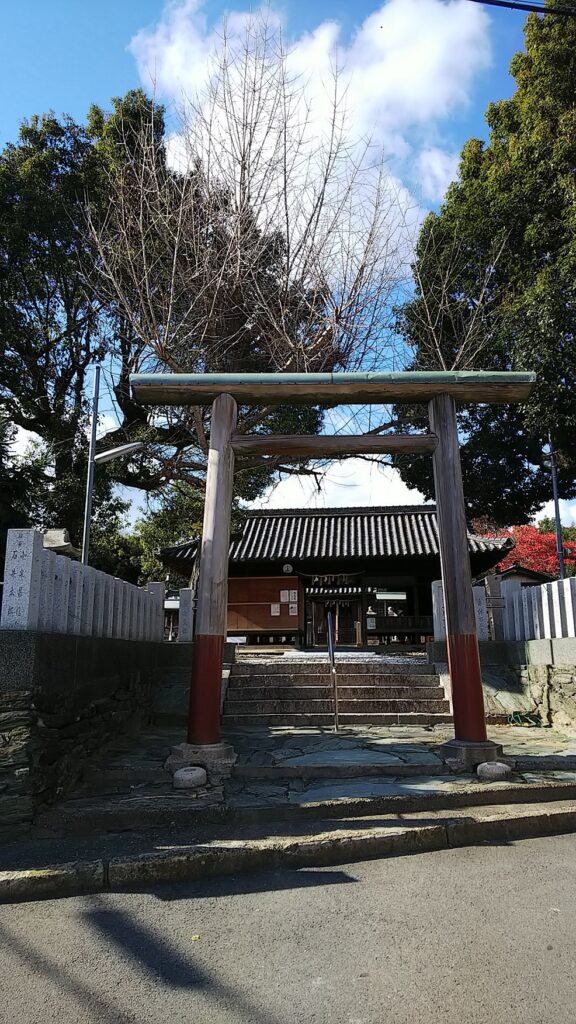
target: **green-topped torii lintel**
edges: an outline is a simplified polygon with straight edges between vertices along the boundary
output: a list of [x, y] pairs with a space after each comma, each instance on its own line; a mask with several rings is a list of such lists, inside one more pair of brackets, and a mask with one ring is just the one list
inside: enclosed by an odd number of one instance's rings
[[503, 403], [523, 401], [529, 397], [536, 380], [535, 374], [526, 372], [440, 371], [414, 371], [389, 373], [366, 372], [336, 373], [238, 373], [190, 374], [158, 373], [130, 375], [134, 399], [145, 405], [196, 405], [209, 404], [221, 394], [228, 394], [243, 404], [283, 404], [287, 403], [338, 404], [382, 404], [427, 401], [441, 394], [446, 394], [461, 402]]

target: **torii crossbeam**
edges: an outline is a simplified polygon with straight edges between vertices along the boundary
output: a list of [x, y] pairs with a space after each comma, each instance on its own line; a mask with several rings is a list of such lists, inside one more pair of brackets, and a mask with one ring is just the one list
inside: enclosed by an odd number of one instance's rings
[[[214, 749], [220, 742], [220, 701], [224, 639], [226, 634], [228, 561], [235, 453], [307, 457], [324, 457], [370, 453], [432, 453], [446, 622], [449, 673], [451, 678], [455, 739], [450, 741], [451, 755], [473, 763], [497, 758], [501, 748], [487, 740], [483, 696], [472, 589], [455, 403], [513, 403], [528, 399], [536, 380], [535, 374], [503, 372], [437, 372], [357, 373], [283, 374], [146, 374], [130, 376], [134, 399], [145, 405], [201, 405], [212, 403], [212, 412], [198, 590], [188, 740], [198, 755], [198, 748]], [[430, 432], [418, 435], [302, 436], [247, 435], [236, 433], [237, 401], [249, 406], [304, 403], [314, 405], [428, 403]]]

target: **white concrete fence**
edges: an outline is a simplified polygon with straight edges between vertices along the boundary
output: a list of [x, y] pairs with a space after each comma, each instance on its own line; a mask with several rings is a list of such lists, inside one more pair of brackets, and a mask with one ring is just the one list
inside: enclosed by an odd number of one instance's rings
[[[519, 580], [502, 580], [497, 576], [487, 577], [486, 584], [473, 587], [478, 640], [519, 640], [569, 638], [576, 638], [576, 578], [560, 580], [538, 586], [522, 586]], [[434, 639], [439, 640], [445, 639], [446, 635], [442, 581], [435, 581], [432, 585], [434, 628]]]
[[32, 529], [8, 531], [3, 589], [0, 629], [21, 630], [134, 640], [162, 641], [164, 632], [164, 583], [152, 582], [142, 589], [43, 548], [43, 535]]

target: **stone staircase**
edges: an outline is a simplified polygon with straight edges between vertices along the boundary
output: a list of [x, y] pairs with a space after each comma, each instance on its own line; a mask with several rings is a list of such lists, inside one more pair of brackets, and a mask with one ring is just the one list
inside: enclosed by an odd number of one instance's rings
[[[267, 662], [242, 660], [232, 665], [223, 712], [223, 726], [233, 728], [239, 725], [310, 726], [332, 725], [334, 720], [334, 706], [331, 671], [326, 660], [278, 658]], [[431, 666], [424, 662], [398, 663], [373, 657], [365, 660], [337, 661], [337, 675], [339, 720], [341, 725], [432, 725], [451, 722], [450, 711], [439, 676], [431, 671]]]

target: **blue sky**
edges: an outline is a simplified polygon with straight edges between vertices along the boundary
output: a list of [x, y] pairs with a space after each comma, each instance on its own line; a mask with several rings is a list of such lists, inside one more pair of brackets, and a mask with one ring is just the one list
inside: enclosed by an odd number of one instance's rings
[[[489, 8], [467, 0], [392, 0], [382, 3], [370, 0], [286, 0], [271, 7], [282, 19], [285, 39], [305, 60], [326, 61], [333, 43], [351, 70], [352, 93], [359, 124], [390, 151], [394, 171], [423, 209], [437, 204], [456, 169], [458, 151], [469, 136], [486, 137], [484, 111], [488, 102], [509, 96], [514, 88], [508, 70], [511, 57], [522, 45], [522, 14]], [[153, 68], [159, 98], [169, 105], [177, 103], [182, 87], [195, 86], [204, 55], [213, 40], [212, 30], [225, 10], [237, 15], [249, 11], [249, 0], [166, 0], [6, 0], [3, 6], [0, 45], [0, 145], [16, 140], [21, 119], [49, 110], [83, 120], [91, 102], [108, 108], [110, 98], [140, 85], [149, 86]], [[408, 493], [396, 474], [350, 459], [328, 474], [322, 494], [312, 494], [307, 483], [291, 479], [281, 484], [269, 500], [272, 505], [321, 505], [390, 504], [421, 500], [416, 492]]]
[[[27, 0], [20, 3], [9, 0], [3, 5], [0, 44], [0, 92], [1, 98], [0, 143], [15, 140], [21, 118], [50, 109], [82, 119], [92, 101], [107, 107], [110, 98], [140, 84], [136, 62], [128, 47], [131, 40], [140, 30], [156, 26], [166, 6], [162, 0]], [[512, 84], [507, 71], [511, 56], [522, 44], [522, 16], [515, 12], [491, 9], [487, 12], [493, 64], [479, 75], [471, 88], [470, 105], [452, 113], [450, 125], [445, 128], [457, 149], [469, 135], [484, 135], [483, 112], [487, 102], [510, 94]], [[381, 6], [369, 0], [313, 0], [287, 0], [283, 5], [288, 33], [295, 35], [311, 30], [322, 21], [333, 20], [341, 23], [344, 38], [349, 37], [369, 14]], [[209, 23], [235, 4], [210, 1], [202, 6]]]

